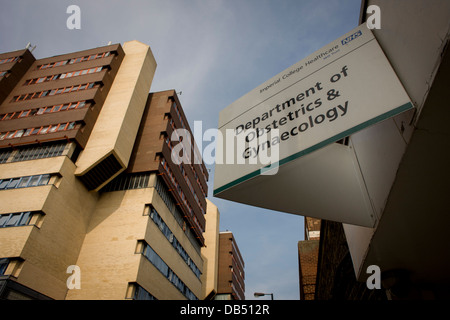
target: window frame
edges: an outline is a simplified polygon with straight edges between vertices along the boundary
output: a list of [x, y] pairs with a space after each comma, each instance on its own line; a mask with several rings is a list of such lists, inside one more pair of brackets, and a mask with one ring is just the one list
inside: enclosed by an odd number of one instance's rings
[[0, 276], [6, 275], [5, 274], [5, 273], [8, 268], [10, 261], [8, 258], [0, 258]]
[[[39, 186], [48, 185], [50, 182], [52, 175], [50, 174], [42, 174], [40, 175], [36, 175], [20, 177], [1, 179], [0, 180], [0, 190], [7, 190], [25, 188]], [[9, 187], [13, 181], [17, 181], [17, 182], [13, 187]]]
[[[31, 220], [33, 216], [33, 215], [37, 214], [37, 212], [27, 211], [23, 211], [25, 212], [8, 213], [4, 214], [0, 214], [0, 228], [17, 227], [30, 225]], [[2, 220], [3, 217], [3, 222]]]
[[102, 84], [101, 80], [96, 82], [90, 82], [84, 83], [77, 85], [58, 88], [36, 92], [31, 93], [27, 93], [13, 97], [12, 102], [17, 102], [39, 98], [47, 96], [52, 96], [67, 93], [73, 92], [81, 90], [85, 90], [100, 87]]

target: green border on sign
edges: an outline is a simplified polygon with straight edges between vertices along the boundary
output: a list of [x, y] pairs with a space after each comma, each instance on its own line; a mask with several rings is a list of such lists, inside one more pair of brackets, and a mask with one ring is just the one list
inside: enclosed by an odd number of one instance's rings
[[261, 169], [257, 170], [214, 190], [212, 195], [214, 196], [236, 185], [255, 177], [260, 175], [262, 170], [276, 165], [280, 166], [303, 156], [319, 149], [329, 144], [333, 143], [346, 137], [354, 133], [372, 125], [392, 117], [403, 112], [413, 108], [414, 107], [410, 101], [390, 111], [364, 122], [354, 127], [344, 131], [315, 145], [287, 157], [281, 160], [274, 164], [269, 165]]

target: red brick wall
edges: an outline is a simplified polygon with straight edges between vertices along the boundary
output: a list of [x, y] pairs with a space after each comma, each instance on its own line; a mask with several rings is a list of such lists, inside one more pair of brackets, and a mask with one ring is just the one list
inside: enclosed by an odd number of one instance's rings
[[217, 294], [231, 294], [234, 300], [245, 300], [245, 274], [244, 269], [245, 267], [244, 262], [232, 233], [229, 232], [219, 233], [219, 254], [218, 265], [219, 263], [218, 272], [218, 285]]
[[299, 259], [299, 266], [300, 288], [300, 300], [314, 300], [317, 269], [318, 256], [319, 248], [319, 240], [309, 240], [307, 241], [301, 241], [298, 243]]

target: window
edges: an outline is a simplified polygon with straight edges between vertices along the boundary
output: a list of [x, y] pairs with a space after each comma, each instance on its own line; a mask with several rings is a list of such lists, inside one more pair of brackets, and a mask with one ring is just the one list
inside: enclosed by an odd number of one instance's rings
[[13, 118], [11, 117], [13, 117], [15, 113], [11, 113], [4, 115], [5, 116], [1, 119], [4, 120], [8, 120]]
[[157, 190], [158, 194], [164, 202], [171, 213], [179, 225], [183, 230], [187, 236], [190, 242], [196, 250], [198, 252], [200, 252], [200, 247], [198, 239], [194, 233], [192, 228], [187, 228], [184, 216], [187, 216], [181, 211], [180, 206], [176, 205], [178, 201], [176, 201], [173, 195], [170, 191], [164, 180], [158, 177], [155, 184], [155, 189]]
[[10, 101], [13, 102], [17, 102], [21, 101], [34, 99], [43, 97], [48, 96], [46, 95], [52, 96], [56, 94], [60, 94], [77, 91], [79, 90], [90, 89], [95, 87], [99, 87], [101, 84], [101, 82], [97, 82], [93, 83], [88, 83], [80, 85], [71, 86], [55, 89], [53, 89], [49, 91], [43, 91], [31, 93], [24, 94], [17, 96], [16, 96]]
[[139, 173], [137, 174], [122, 174], [115, 178], [102, 189], [102, 192], [108, 192], [124, 190], [138, 189], [143, 188], [147, 188], [148, 186], [150, 175], [149, 173]]
[[64, 61], [60, 61], [52, 63], [45, 64], [38, 66], [38, 69], [42, 70], [44, 69], [51, 68], [59, 66], [66, 65], [68, 61], [69, 60], [62, 60]]
[[[177, 181], [172, 171], [167, 164], [167, 162], [164, 157], [161, 157], [160, 163], [161, 167], [165, 170], [166, 175], [171, 182], [173, 186], [177, 191], [178, 195], [181, 199], [181, 203], [183, 204], [182, 208], [186, 210], [187, 215], [192, 221], [195, 225], [198, 231], [203, 230], [194, 214], [193, 210], [189, 202]], [[204, 209], [201, 207], [199, 207], [202, 212], [204, 213]]]
[[64, 123], [33, 128], [23, 129], [4, 133], [0, 133], [0, 140], [19, 138], [23, 136], [27, 136], [39, 134], [44, 134], [53, 133], [58, 131], [69, 130], [75, 129], [76, 125], [76, 122], [72, 122], [68, 123]]
[[19, 138], [23, 136], [24, 132], [24, 130], [18, 130], [15, 135], [14, 137], [17, 138]]
[[24, 110], [26, 111], [22, 111], [19, 116], [19, 118], [26, 117], [27, 117], [31, 110]]
[[5, 139], [9, 139], [13, 138], [16, 132], [17, 131], [11, 131], [13, 132], [9, 132], [5, 138]]
[[58, 143], [56, 144], [46, 145], [42, 145], [34, 147], [26, 147], [18, 150], [14, 156], [11, 162], [39, 159], [52, 157], [61, 156], [66, 147], [66, 143]]
[[169, 267], [152, 248], [148, 245], [146, 245], [143, 252], [144, 256], [165, 276], [168, 277], [169, 275]]
[[9, 259], [5, 258], [1, 258], [0, 261], [0, 275], [5, 275], [6, 270], [9, 264]]
[[57, 112], [61, 109], [62, 105], [55, 105], [57, 106], [50, 107], [48, 108], [52, 111], [50, 112]]
[[16, 188], [21, 180], [21, 178], [14, 178], [12, 179], [11, 179], [9, 183], [5, 188], [8, 189], [12, 189]]
[[0, 180], [0, 190], [2, 190], [6, 188], [10, 181], [11, 180], [5, 179], [4, 180]]
[[[38, 108], [34, 109], [30, 109], [6, 114], [0, 114], [0, 120], [8, 120], [18, 118], [30, 117], [36, 115], [41, 115], [47, 113], [52, 113], [66, 110], [79, 109], [91, 104], [86, 101], [77, 101], [75, 102], [67, 103], [63, 105], [62, 104], [45, 107]], [[67, 89], [68, 91], [71, 87]]]
[[50, 177], [52, 177], [48, 174], [44, 174], [40, 175], [30, 176], [17, 178], [1, 179], [0, 182], [0, 190], [2, 190], [22, 188], [38, 186], [47, 185], [50, 181]]
[[[191, 151], [194, 155], [195, 163], [196, 163], [202, 159], [202, 158], [195, 143], [191, 145]], [[201, 190], [204, 196], [207, 197], [207, 193], [206, 192], [201, 184], [194, 165], [192, 163], [190, 166], [196, 178], [197, 183]], [[182, 118], [177, 106], [175, 102], [173, 102], [172, 107], [175, 110], [179, 120], [181, 122], [182, 126], [184, 126]], [[200, 170], [205, 180], [208, 181], [208, 179], [205, 173], [201, 164], [197, 166]], [[170, 119], [169, 123], [174, 130], [176, 130], [177, 129], [175, 125], [174, 119]], [[172, 146], [170, 144], [170, 140], [169, 138], [166, 142], [171, 150], [172, 150]]]
[[22, 187], [33, 187], [38, 186], [40, 180], [40, 176], [31, 176], [28, 180], [26, 184]]
[[9, 57], [11, 58], [1, 59], [0, 60], [0, 64], [8, 63], [18, 61], [20, 57]]
[[[94, 73], [99, 72], [103, 69], [103, 66], [99, 66], [101, 67], [96, 67], [88, 69], [85, 69], [77, 71], [72, 72], [64, 73], [61, 74], [56, 76], [57, 77], [59, 76], [60, 79], [62, 79], [79, 76], [82, 75], [90, 74]], [[55, 80], [57, 79], [53, 79], [51, 80]]]
[[71, 59], [69, 62], [69, 64], [77, 63], [82, 61], [82, 58], [74, 58], [76, 59]]
[[7, 162], [12, 153], [12, 151], [10, 150], [2, 151], [4, 150], [0, 151], [0, 164], [5, 163]]
[[43, 126], [39, 132], [39, 134], [46, 134], [48, 131], [50, 127], [51, 126], [44, 126], [44, 128]]
[[155, 297], [139, 285], [138, 284], [134, 284], [134, 292], [133, 299], [136, 300], [157, 300]]
[[37, 184], [38, 186], [47, 185], [49, 183], [50, 179], [50, 175], [46, 174], [48, 175], [41, 175], [39, 180]]
[[0, 217], [0, 228], [11, 227], [21, 226], [28, 225], [30, 221], [31, 216], [31, 212], [19, 212], [21, 213], [1, 214]]
[[201, 273], [198, 268], [192, 260], [188, 254], [176, 238], [173, 233], [169, 228], [162, 218], [154, 208], [155, 207], [151, 206], [146, 206], [146, 211], [149, 216], [158, 227], [162, 233], [171, 244], [180, 256], [190, 268], [195, 275], [200, 279]]
[[18, 187], [18, 188], [22, 188], [27, 186], [29, 182], [32, 177], [30, 176], [31, 177], [26, 177], [22, 178], [22, 179], [19, 184]]
[[[104, 52], [106, 53], [93, 54], [88, 56], [80, 57], [68, 60], [64, 60], [56, 62], [45, 64], [38, 66], [38, 69], [42, 70], [44, 69], [56, 67], [64, 65], [69, 64], [77, 63], [101, 58], [109, 56], [112, 53], [108, 52]], [[3, 60], [0, 60], [0, 64], [1, 62]]]
[[184, 296], [190, 300], [199, 300], [193, 293], [186, 285], [173, 271], [149, 245], [145, 243], [145, 245], [142, 254], [165, 276]]

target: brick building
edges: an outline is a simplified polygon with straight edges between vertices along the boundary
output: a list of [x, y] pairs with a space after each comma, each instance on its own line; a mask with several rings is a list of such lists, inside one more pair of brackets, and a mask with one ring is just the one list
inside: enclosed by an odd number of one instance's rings
[[353, 267], [352, 261], [342, 225], [343, 224], [326, 220], [322, 220], [321, 225], [321, 234], [316, 263], [316, 279], [314, 300], [386, 300], [387, 296], [385, 290], [372, 290], [368, 289], [366, 283], [357, 280]]
[[245, 300], [245, 275], [244, 271], [245, 265], [232, 232], [227, 231], [225, 232], [220, 232], [219, 237], [219, 248], [218, 271], [218, 284], [216, 300]]
[[309, 217], [305, 217], [305, 240], [298, 242], [299, 271], [300, 291], [300, 300], [314, 300], [315, 292], [317, 270], [318, 256], [319, 250], [320, 228], [321, 220]]
[[[369, 6], [376, 5], [381, 13], [381, 28], [372, 30], [378, 42], [414, 104], [414, 109], [377, 124], [350, 136], [350, 145], [356, 154], [366, 189], [373, 207], [375, 222], [372, 228], [322, 220], [317, 274], [316, 299], [327, 300], [367, 300], [448, 299], [450, 284], [450, 249], [447, 237], [447, 227], [450, 222], [448, 210], [449, 151], [449, 113], [447, 93], [450, 80], [449, 44], [450, 40], [450, 3], [444, 0], [428, 5], [419, 0], [401, 1], [373, 0], [362, 0], [359, 24], [365, 23], [370, 15]], [[380, 271], [381, 289], [369, 289], [366, 283], [370, 266], [377, 266]]]
[[[194, 299], [203, 299], [203, 259], [201, 251], [205, 243], [206, 205], [208, 172], [202, 162], [176, 164], [172, 161], [171, 151], [179, 142], [175, 129], [191, 132], [175, 89], [148, 94], [157, 65], [150, 47], [136, 40], [122, 44], [116, 44], [37, 60], [27, 49], [0, 54], [0, 214], [0, 297], [6, 299]], [[194, 143], [185, 152], [200, 160], [199, 152]], [[81, 270], [80, 278], [68, 278], [74, 270]]]

